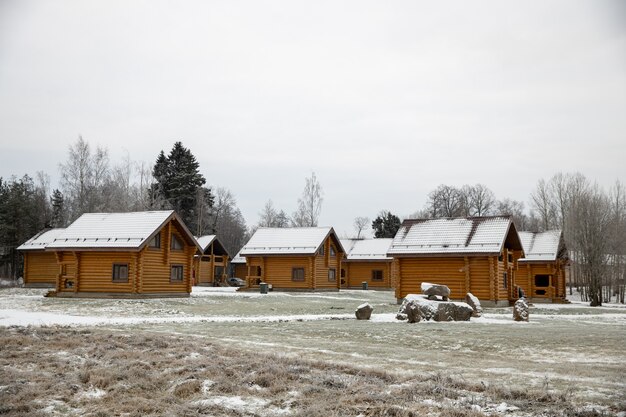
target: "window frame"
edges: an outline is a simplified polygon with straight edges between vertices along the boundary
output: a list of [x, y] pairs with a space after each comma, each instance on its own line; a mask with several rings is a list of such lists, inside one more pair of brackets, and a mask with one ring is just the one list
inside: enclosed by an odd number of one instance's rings
[[[184, 265], [182, 264], [171, 264], [170, 267], [170, 282], [173, 283], [180, 283], [184, 282]], [[177, 277], [174, 277], [174, 271], [180, 271], [180, 274], [176, 273]], [[179, 280], [178, 275], [180, 275], [180, 279]]]
[[322, 246], [320, 246], [318, 253], [320, 256], [324, 256], [325, 254], [325, 246], [323, 243]]
[[504, 289], [508, 289], [508, 275], [507, 271], [504, 271], [503, 274], [503, 285]]
[[[328, 278], [328, 282], [337, 282], [337, 272], [335, 268], [329, 268], [327, 274]], [[332, 277], [330, 276], [332, 275]], [[332, 271], [332, 274], [331, 273]]]
[[[113, 263], [112, 266], [112, 282], [117, 283], [128, 283], [129, 281], [129, 264], [127, 263]], [[120, 277], [122, 268], [125, 268], [126, 272], [125, 276], [127, 277], [123, 278]]]
[[336, 251], [332, 244], [329, 247], [329, 255], [332, 257], [336, 257]]
[[[172, 233], [170, 243], [170, 250], [183, 251], [184, 249], [184, 245], [182, 241], [175, 235], [177, 234]], [[180, 247], [176, 247], [175, 248], [176, 244], [180, 245]]]
[[[161, 232], [159, 232], [149, 241], [148, 246], [149, 249], [161, 249]], [[154, 245], [153, 243], [154, 241]]]
[[[550, 274], [535, 274], [533, 277], [533, 283], [535, 288], [549, 288], [551, 283], [551, 278]], [[541, 279], [545, 279], [547, 285], [540, 285], [536, 282], [538, 277]]]
[[[371, 281], [380, 282], [384, 281], [384, 271], [380, 269], [374, 269], [370, 272], [372, 272], [371, 279]], [[376, 277], [377, 273], [380, 273], [380, 278]]]
[[[291, 281], [296, 282], [305, 282], [306, 278], [305, 272], [305, 268], [303, 267], [292, 267]], [[301, 270], [302, 278], [300, 278], [296, 276], [296, 272], [300, 272]]]

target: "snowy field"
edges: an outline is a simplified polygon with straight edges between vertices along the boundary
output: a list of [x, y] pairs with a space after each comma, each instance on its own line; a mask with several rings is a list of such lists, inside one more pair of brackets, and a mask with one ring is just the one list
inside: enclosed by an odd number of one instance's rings
[[[292, 364], [297, 360], [313, 374], [321, 369], [330, 374], [344, 375], [350, 368], [362, 376], [361, 385], [374, 384], [379, 373], [385, 373], [384, 395], [376, 404], [396, 407], [392, 398], [405, 405], [395, 414], [356, 403], [337, 408], [319, 408], [321, 415], [374, 415], [408, 415], [412, 408], [418, 415], [449, 416], [513, 415], [626, 416], [626, 366], [626, 307], [614, 304], [592, 309], [579, 301], [567, 305], [535, 304], [531, 309], [530, 323], [513, 323], [511, 308], [486, 309], [484, 317], [467, 322], [410, 324], [395, 320], [397, 305], [392, 291], [351, 291], [311, 293], [272, 293], [265, 295], [226, 288], [195, 288], [191, 298], [130, 300], [44, 298], [46, 290], [7, 288], [0, 290], [0, 334], [4, 340], [3, 367], [0, 376], [0, 404], [9, 404], [16, 388], [11, 380], [29, 380], [28, 374], [41, 365], [28, 360], [26, 353], [40, 348], [57, 362], [62, 359], [74, 365], [95, 361], [86, 341], [80, 339], [59, 349], [55, 344], [84, 333], [100, 341], [133, 335], [128, 348], [118, 343], [112, 350], [145, 355], [155, 350], [143, 347], [142, 340], [167, 340], [166, 346], [179, 346], [194, 360], [211, 360], [206, 347], [232, 369], [234, 357], [250, 364], [247, 372], [232, 375], [241, 382], [236, 388], [210, 390], [199, 381], [189, 396], [172, 397], [173, 404], [185, 415], [316, 415], [312, 404], [292, 401], [294, 396], [276, 387], [271, 395], [251, 392], [245, 378], [270, 362]], [[101, 415], [110, 415], [97, 404], [107, 404], [107, 397], [113, 395], [115, 384], [81, 384], [77, 373], [79, 395], [52, 397], [42, 403], [31, 403], [23, 414], [9, 407], [9, 414], [81, 415], [97, 408]], [[374, 306], [372, 321], [355, 321], [354, 308], [365, 301]], [[324, 393], [335, 397], [355, 388], [345, 381], [338, 385], [324, 385]], [[7, 357], [6, 346], [17, 345], [19, 366]], [[409, 398], [402, 394], [411, 383], [417, 384]], [[422, 388], [435, 383], [442, 388], [435, 392]], [[163, 414], [162, 408], [138, 414]], [[312, 376], [304, 389], [315, 389]], [[344, 386], [338, 395], [331, 390]], [[111, 415], [125, 414], [120, 408]], [[447, 413], [458, 409], [460, 414]]]

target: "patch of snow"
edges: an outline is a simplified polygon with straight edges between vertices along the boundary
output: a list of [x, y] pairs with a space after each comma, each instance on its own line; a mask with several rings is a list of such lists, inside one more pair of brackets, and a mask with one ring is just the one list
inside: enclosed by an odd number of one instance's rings
[[277, 415], [284, 415], [290, 413], [290, 409], [286, 408], [268, 407], [269, 401], [261, 398], [255, 397], [227, 396], [217, 396], [212, 398], [196, 401], [194, 403], [195, 405], [202, 406], [218, 406], [242, 413], [257, 413], [270, 416]]
[[83, 398], [95, 399], [100, 398], [105, 395], [106, 395], [106, 391], [100, 389], [92, 386], [88, 391], [83, 392], [80, 396], [85, 397]]
[[207, 379], [202, 382], [202, 386], [201, 389], [203, 394], [208, 394], [206, 393], [210, 392], [211, 388], [215, 383], [213, 380]]

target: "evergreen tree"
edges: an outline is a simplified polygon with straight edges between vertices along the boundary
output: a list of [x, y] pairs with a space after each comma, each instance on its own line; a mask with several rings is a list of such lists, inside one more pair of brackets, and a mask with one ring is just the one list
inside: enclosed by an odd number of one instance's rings
[[179, 214], [190, 230], [202, 229], [206, 212], [213, 204], [213, 197], [210, 189], [202, 187], [206, 182], [205, 178], [199, 172], [199, 164], [193, 154], [179, 142], [175, 143], [167, 158], [162, 150], [158, 156], [153, 171], [153, 175], [156, 181], [151, 190], [151, 197], [153, 205], [158, 208], [172, 208]]
[[372, 227], [376, 238], [393, 238], [397, 232], [401, 225], [401, 221], [399, 217], [395, 215], [388, 211], [382, 211], [379, 215], [372, 223]]
[[54, 228], [65, 227], [65, 213], [64, 198], [62, 193], [59, 189], [55, 189], [52, 194], [50, 198], [50, 202], [52, 207], [52, 213], [51, 226]]

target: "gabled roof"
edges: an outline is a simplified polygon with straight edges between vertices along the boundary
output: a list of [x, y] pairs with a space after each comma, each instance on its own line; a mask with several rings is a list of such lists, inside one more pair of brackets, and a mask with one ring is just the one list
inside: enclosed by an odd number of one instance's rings
[[499, 254], [505, 245], [516, 250], [523, 250], [518, 235], [512, 220], [507, 216], [493, 216], [489, 217], [448, 218], [432, 219], [410, 219], [404, 221], [393, 240], [387, 255], [440, 255], [463, 254]]
[[241, 251], [239, 251], [231, 261], [231, 264], [245, 264], [246, 262], [246, 258], [242, 256], [241, 255]]
[[86, 213], [77, 219], [48, 245], [46, 249], [57, 249], [97, 250], [108, 249], [117, 250], [121, 249], [138, 250], [145, 246], [148, 242], [168, 221], [173, 220], [179, 224], [188, 243], [199, 247], [198, 243], [175, 212], [171, 211], [154, 211], [119, 213]]
[[519, 260], [521, 262], [546, 261], [555, 261], [559, 255], [562, 240], [561, 237], [562, 235], [560, 230], [549, 230], [551, 231], [539, 232], [519, 232], [520, 239], [523, 246], [524, 247], [525, 257]]
[[62, 228], [56, 228], [54, 229], [42, 230], [37, 234], [23, 244], [18, 247], [17, 250], [24, 251], [43, 250], [58, 236], [66, 229]]
[[210, 245], [210, 244], [214, 242], [214, 254], [222, 256], [223, 255], [230, 256], [222, 244], [216, 236], [217, 235], [204, 235], [206, 236], [196, 237], [196, 239], [201, 248], [201, 252], [205, 255]]
[[346, 261], [359, 261], [357, 260], [370, 261], [376, 260], [385, 261], [393, 259], [386, 255], [389, 249], [393, 239], [389, 238], [377, 238], [373, 239], [341, 239], [342, 246], [346, 249], [347, 256]]
[[341, 252], [345, 252], [332, 227], [301, 227], [297, 228], [259, 228], [244, 247], [240, 250], [240, 256], [271, 255], [314, 255], [328, 236], [332, 237]]

